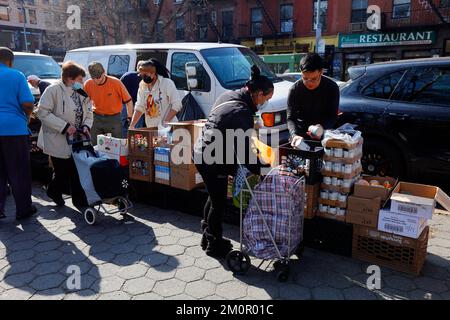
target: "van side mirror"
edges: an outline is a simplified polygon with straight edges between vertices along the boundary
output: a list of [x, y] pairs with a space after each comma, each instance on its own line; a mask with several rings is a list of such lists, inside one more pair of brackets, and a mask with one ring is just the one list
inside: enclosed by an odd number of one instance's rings
[[188, 78], [187, 83], [189, 90], [196, 89], [198, 86], [198, 80], [196, 79], [189, 79]]
[[188, 78], [192, 77], [196, 77], [197, 75], [197, 70], [195, 66], [188, 66], [187, 64], [186, 69], [186, 74]]
[[201, 62], [195, 61], [197, 62], [189, 62], [185, 64], [185, 70], [188, 90], [202, 91], [209, 92], [211, 89], [211, 81], [209, 76], [205, 68]]

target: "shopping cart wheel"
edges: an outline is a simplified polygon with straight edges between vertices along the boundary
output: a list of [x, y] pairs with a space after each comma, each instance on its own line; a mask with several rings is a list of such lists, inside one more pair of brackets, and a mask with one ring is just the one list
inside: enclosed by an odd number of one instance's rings
[[88, 225], [95, 225], [97, 221], [97, 213], [95, 209], [91, 208], [87, 208], [84, 212], [84, 218]]
[[288, 280], [289, 276], [289, 272], [290, 270], [288, 261], [277, 261], [274, 263], [274, 267], [276, 274], [277, 280], [280, 282], [285, 282]]
[[240, 251], [236, 250], [234, 250], [229, 253], [226, 258], [227, 265], [234, 274], [240, 274], [242, 275], [246, 273], [249, 269], [251, 264], [250, 259], [250, 257], [246, 254]]

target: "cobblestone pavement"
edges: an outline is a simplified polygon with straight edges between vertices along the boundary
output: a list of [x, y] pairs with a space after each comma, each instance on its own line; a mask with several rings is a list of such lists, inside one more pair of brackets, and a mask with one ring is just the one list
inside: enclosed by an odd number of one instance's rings
[[[14, 219], [14, 207], [10, 198], [6, 212], [8, 218], [0, 222], [0, 299], [199, 299], [385, 299], [450, 299], [450, 216], [444, 214], [436, 215], [432, 222], [432, 236], [429, 243], [428, 255], [422, 276], [416, 277], [382, 268], [382, 290], [370, 291], [364, 286], [369, 276], [366, 271], [369, 264], [307, 248], [302, 259], [293, 261], [291, 275], [287, 283], [277, 283], [270, 264], [265, 263], [262, 269], [256, 269], [260, 261], [252, 259], [253, 267], [246, 276], [234, 276], [221, 262], [206, 256], [200, 247], [199, 218], [143, 205], [136, 205], [132, 212], [136, 219], [134, 224], [122, 224], [114, 217], [106, 217], [95, 227], [87, 226], [80, 214], [70, 207], [56, 210], [41, 188], [35, 187], [33, 193], [39, 208], [38, 216], [19, 225]], [[74, 264], [81, 270], [81, 290], [70, 290], [70, 268]], [[239, 230], [236, 226], [225, 225], [225, 235], [238, 241]]]

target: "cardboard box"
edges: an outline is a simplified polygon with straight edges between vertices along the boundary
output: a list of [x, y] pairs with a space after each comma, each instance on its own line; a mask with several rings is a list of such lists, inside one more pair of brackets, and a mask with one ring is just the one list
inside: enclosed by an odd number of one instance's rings
[[198, 139], [202, 134], [202, 130], [207, 120], [196, 120], [194, 121], [189, 121], [173, 123], [169, 123], [170, 126], [172, 126], [172, 144], [181, 144], [191, 146], [192, 149]]
[[158, 137], [158, 132], [157, 128], [141, 128], [139, 129], [128, 130], [128, 137], [129, 155], [136, 156], [153, 156], [153, 150], [155, 142]]
[[128, 139], [122, 139], [114, 138], [109, 135], [98, 135], [97, 140], [97, 145], [95, 148], [101, 155], [105, 155], [109, 159], [117, 160], [121, 166], [127, 166], [129, 162], [127, 158], [128, 156]]
[[170, 185], [171, 177], [171, 170], [169, 167], [165, 166], [155, 165], [155, 182], [159, 184]]
[[379, 215], [378, 212], [376, 214], [372, 214], [357, 212], [349, 210], [347, 210], [346, 219], [346, 223], [350, 223], [355, 225], [359, 225], [367, 227], [377, 228], [378, 226]]
[[170, 159], [171, 161], [170, 152], [170, 147], [156, 147], [154, 150], [154, 164], [157, 165], [163, 166], [170, 167]]
[[392, 185], [392, 189], [383, 188], [385, 187], [366, 186], [355, 184], [354, 189], [354, 195], [358, 197], [363, 198], [371, 199], [379, 197], [381, 198], [381, 204], [385, 203], [388, 199], [391, 192], [397, 184], [398, 180], [394, 178], [390, 177], [386, 177], [368, 176], [366, 175], [361, 178], [369, 182], [373, 180], [378, 181], [382, 186], [386, 180]]
[[172, 165], [171, 170], [171, 187], [179, 189], [189, 191], [193, 190], [204, 185], [203, 180], [201, 176], [196, 169], [195, 165], [191, 164], [192, 165]]
[[436, 200], [439, 188], [438, 187], [402, 182], [400, 182], [393, 191], [391, 198], [391, 202], [390, 211], [397, 213], [428, 219], [432, 219], [433, 214], [435, 210]]
[[130, 180], [134, 180], [148, 182], [154, 182], [154, 173], [153, 158], [149, 157], [143, 157], [129, 156], [129, 170]]
[[379, 214], [378, 229], [379, 231], [396, 234], [402, 236], [417, 239], [421, 234], [427, 225], [427, 219], [418, 217], [414, 217], [407, 215], [403, 215], [385, 210], [380, 210]]
[[370, 215], [378, 215], [378, 213], [380, 209], [381, 198], [379, 197], [372, 199], [367, 199], [354, 196], [349, 196], [348, 198], [347, 209], [356, 213], [360, 213]]

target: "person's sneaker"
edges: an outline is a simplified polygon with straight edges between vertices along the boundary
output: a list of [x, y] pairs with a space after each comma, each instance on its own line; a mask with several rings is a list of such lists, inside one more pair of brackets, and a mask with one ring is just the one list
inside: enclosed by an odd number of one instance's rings
[[65, 204], [65, 202], [62, 196], [62, 194], [59, 194], [51, 189], [47, 188], [47, 189], [46, 193], [49, 198], [59, 207], [63, 207]]
[[17, 215], [16, 220], [19, 220], [18, 221], [27, 219], [31, 217], [37, 212], [37, 208], [33, 205], [32, 204], [30, 211], [27, 213], [23, 215], [18, 216]]

